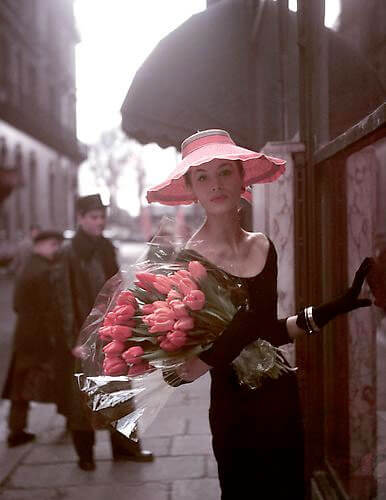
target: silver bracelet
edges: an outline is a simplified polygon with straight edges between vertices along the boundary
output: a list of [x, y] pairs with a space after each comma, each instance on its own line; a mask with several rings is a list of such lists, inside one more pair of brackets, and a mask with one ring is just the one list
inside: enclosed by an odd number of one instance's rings
[[317, 325], [313, 317], [313, 306], [309, 306], [307, 309], [308, 317], [310, 324], [312, 328], [315, 332], [319, 332], [320, 330], [320, 329]]
[[307, 333], [310, 335], [314, 334], [320, 331], [320, 330], [316, 324], [312, 313], [313, 308], [314, 307], [310, 306], [304, 309], [304, 310], [307, 327]]

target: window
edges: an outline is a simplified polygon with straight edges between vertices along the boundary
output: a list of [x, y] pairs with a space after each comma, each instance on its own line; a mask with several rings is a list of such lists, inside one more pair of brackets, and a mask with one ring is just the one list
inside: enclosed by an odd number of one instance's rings
[[29, 204], [30, 220], [30, 224], [34, 224], [38, 223], [37, 216], [37, 200], [38, 194], [37, 189], [38, 185], [37, 172], [37, 165], [36, 156], [33, 150], [30, 154], [29, 163]]
[[[16, 200], [16, 230], [21, 233], [23, 232], [24, 224], [24, 213], [23, 208], [22, 191], [20, 183], [16, 188], [15, 192]], [[14, 164], [14, 169], [19, 172], [19, 176], [22, 177], [23, 159], [22, 151], [20, 145], [21, 144], [17, 144], [15, 149]]]
[[49, 168], [49, 185], [48, 187], [49, 191], [48, 193], [49, 207], [48, 207], [51, 219], [51, 223], [52, 227], [55, 227], [56, 223], [56, 213], [55, 208], [56, 210], [55, 181], [55, 162], [51, 161], [48, 168]]

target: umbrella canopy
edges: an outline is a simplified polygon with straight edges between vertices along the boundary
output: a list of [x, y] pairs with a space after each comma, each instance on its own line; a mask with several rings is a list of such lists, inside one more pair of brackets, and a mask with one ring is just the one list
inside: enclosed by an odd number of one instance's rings
[[[215, 128], [227, 130], [238, 145], [251, 149], [260, 149], [266, 142], [283, 140], [282, 119], [282, 98], [278, 11], [277, 2], [265, 2], [258, 34], [255, 40], [251, 43], [251, 33], [255, 10], [249, 7], [250, 3], [237, 0], [222, 0], [201, 13], [193, 16], [161, 41], [139, 69], [130, 87], [122, 107], [122, 127], [127, 134], [143, 143], [156, 142], [162, 147], [173, 146], [179, 149], [182, 141], [188, 136], [200, 130]], [[361, 119], [384, 101], [385, 94], [374, 73], [365, 62], [332, 31], [328, 29], [329, 53], [329, 112], [331, 137], [334, 137]], [[287, 57], [290, 62], [288, 66], [287, 108], [290, 138], [298, 131], [299, 102], [298, 95], [298, 46], [295, 14], [289, 14]]]

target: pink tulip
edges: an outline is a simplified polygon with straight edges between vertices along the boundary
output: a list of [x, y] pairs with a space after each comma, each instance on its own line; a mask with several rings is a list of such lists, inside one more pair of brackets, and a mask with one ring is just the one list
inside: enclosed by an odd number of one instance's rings
[[168, 307], [168, 303], [165, 301], [154, 301], [153, 303], [155, 307], [155, 308]]
[[124, 290], [119, 293], [116, 303], [119, 305], [128, 305], [130, 304], [136, 307], [136, 298], [133, 293], [129, 290]]
[[178, 349], [179, 348], [176, 348], [174, 344], [169, 341], [169, 340], [165, 338], [160, 342], [160, 346], [164, 351], [168, 352], [172, 352]]
[[144, 361], [140, 362], [142, 363], [135, 364], [130, 367], [127, 373], [128, 376], [135, 376], [140, 375], [145, 373], [151, 369], [151, 367], [148, 362]]
[[170, 290], [167, 296], [167, 301], [169, 305], [172, 300], [181, 299], [183, 298], [181, 294], [177, 290], [171, 289], [173, 290]]
[[140, 288], [141, 288], [146, 291], [153, 292], [153, 288], [151, 284], [148, 284], [141, 281], [136, 280], [135, 282], [134, 280], [134, 285]]
[[123, 375], [125, 374], [127, 369], [127, 364], [122, 358], [116, 357], [113, 358], [105, 358], [104, 362], [103, 363], [103, 371], [105, 375], [114, 376], [119, 375]]
[[[178, 288], [180, 281], [185, 278], [191, 278], [191, 276], [189, 272], [184, 270], [181, 270], [176, 272], [171, 275], [169, 275], [169, 278], [173, 284], [174, 287]], [[184, 274], [179, 274], [182, 273]]]
[[189, 270], [193, 278], [197, 281], [199, 281], [206, 278], [207, 276], [207, 271], [206, 269], [200, 262], [196, 261], [190, 261], [188, 265]]
[[168, 333], [165, 338], [160, 344], [160, 346], [164, 351], [168, 352], [172, 352], [177, 350], [185, 344], [187, 339], [187, 336], [185, 332], [180, 330], [175, 330]]
[[180, 270], [174, 273], [179, 279], [183, 278], [187, 278], [192, 279], [192, 276], [189, 271], [185, 270]]
[[149, 304], [146, 304], [141, 307], [142, 313], [147, 315], [153, 313], [156, 307], [153, 303]]
[[116, 316], [120, 314], [123, 315], [127, 315], [130, 317], [132, 317], [134, 315], [135, 311], [135, 307], [131, 302], [130, 304], [120, 305], [116, 305], [113, 310], [113, 311]]
[[180, 330], [176, 330], [169, 332], [166, 336], [167, 339], [179, 347], [181, 347], [186, 344], [187, 339], [187, 335], [185, 331]]
[[115, 315], [113, 312], [109, 312], [105, 317], [103, 323], [104, 326], [111, 326], [115, 324]]
[[153, 326], [153, 325], [155, 321], [155, 316], [154, 314], [150, 314], [142, 317], [142, 322], [149, 326]]
[[154, 288], [161, 293], [167, 295], [170, 290], [171, 290], [173, 283], [170, 279], [169, 277], [162, 275], [156, 275], [156, 280], [153, 284]]
[[184, 278], [182, 279], [181, 279], [179, 284], [178, 287], [181, 292], [185, 296], [189, 294], [192, 290], [197, 290], [198, 288], [197, 284], [192, 280], [188, 278]]
[[99, 337], [103, 340], [111, 340], [112, 338], [112, 327], [110, 326], [104, 326], [100, 328], [98, 333]]
[[183, 299], [183, 303], [190, 309], [194, 311], [200, 310], [204, 307], [205, 303], [205, 297], [204, 293], [200, 290], [193, 290]]
[[141, 281], [145, 283], [149, 283], [149, 284], [153, 283], [156, 279], [157, 278], [155, 274], [147, 272], [140, 272], [136, 273], [136, 278]]
[[182, 330], [184, 331], [192, 329], [194, 325], [194, 321], [192, 317], [188, 316], [180, 319], [177, 321], [176, 322], [174, 326], [175, 330]]
[[135, 346], [128, 349], [124, 352], [123, 351], [122, 358], [128, 363], [130, 363], [137, 364], [142, 362], [141, 357], [144, 353], [144, 351], [142, 347], [138, 346]]
[[111, 327], [112, 329], [111, 337], [115, 340], [121, 341], [125, 341], [126, 340], [132, 336], [132, 330], [130, 327], [121, 325], [118, 325]]
[[127, 305], [120, 305], [116, 306], [113, 310], [114, 313], [116, 318], [115, 322], [116, 324], [120, 324], [131, 319], [135, 313], [135, 307], [131, 304]]
[[187, 309], [184, 304], [181, 300], [172, 300], [169, 305], [171, 306], [175, 314], [176, 318], [180, 318], [187, 317], [189, 314]]
[[164, 332], [168, 331], [172, 329], [174, 325], [174, 320], [166, 320], [168, 321], [158, 322], [159, 321], [154, 322], [154, 324], [149, 330], [150, 333], [155, 333]]
[[178, 286], [178, 284], [181, 278], [179, 277], [174, 273], [168, 276], [174, 287]]
[[155, 315], [157, 320], [163, 320], [161, 321], [175, 319], [175, 314], [172, 308], [167, 307], [163, 307], [161, 308], [157, 308], [154, 312], [153, 314]]
[[153, 284], [156, 279], [156, 275], [146, 272], [140, 272], [135, 274], [138, 281], [138, 282], [135, 283], [142, 288], [148, 291], [152, 291], [153, 289]]
[[122, 354], [125, 349], [125, 345], [122, 341], [114, 340], [113, 341], [109, 343], [105, 346], [103, 348], [103, 353], [104, 351], [106, 357], [110, 358], [114, 357], [118, 357]]

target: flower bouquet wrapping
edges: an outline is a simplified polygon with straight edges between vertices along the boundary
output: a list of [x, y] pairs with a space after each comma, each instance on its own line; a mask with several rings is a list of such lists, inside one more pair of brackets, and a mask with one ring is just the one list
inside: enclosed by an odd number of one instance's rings
[[[189, 250], [179, 251], [175, 250], [165, 253], [165, 244], [153, 243], [150, 257], [138, 262], [109, 281], [102, 290], [92, 311], [81, 333], [82, 373], [77, 374], [80, 387], [85, 394], [96, 423], [110, 424], [128, 437], [135, 429], [140, 418], [144, 427], [150, 424], [171, 393], [175, 369], [191, 357], [198, 354], [211, 345], [232, 319], [240, 306], [248, 307], [248, 293], [242, 281], [211, 265], [196, 252]], [[248, 346], [233, 363], [240, 382], [254, 389], [259, 387], [263, 377], [278, 377], [283, 371], [292, 370], [285, 363], [280, 350], [260, 339]], [[167, 253], [168, 261], [162, 260]]]

